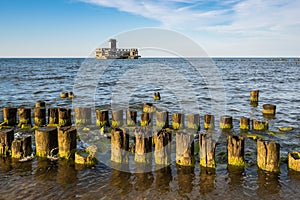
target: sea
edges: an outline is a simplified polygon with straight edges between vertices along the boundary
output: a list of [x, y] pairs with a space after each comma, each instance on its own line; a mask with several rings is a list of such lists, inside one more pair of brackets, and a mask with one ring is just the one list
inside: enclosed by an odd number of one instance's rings
[[[200, 130], [194, 133], [196, 146], [198, 135], [205, 132], [203, 125], [204, 114], [215, 114], [215, 130], [216, 150], [215, 155], [216, 169], [208, 169], [200, 167], [198, 149], [195, 145], [195, 167], [187, 168], [176, 165], [175, 158], [176, 145], [173, 136], [172, 161], [168, 166], [158, 167], [154, 164], [146, 171], [136, 171], [132, 153], [130, 157], [131, 166], [126, 170], [117, 169], [109, 164], [110, 147], [109, 133], [101, 133], [97, 127], [85, 129], [78, 127], [78, 150], [94, 144], [99, 140], [104, 140], [99, 151], [105, 152], [106, 156], [97, 156], [98, 162], [95, 166], [86, 167], [75, 165], [73, 161], [35, 158], [24, 162], [6, 157], [0, 157], [0, 199], [222, 199], [300, 199], [300, 172], [288, 169], [288, 152], [300, 151], [300, 58], [142, 58], [135, 60], [96, 60], [92, 58], [0, 58], [0, 122], [3, 121], [2, 107], [28, 107], [33, 109], [36, 101], [45, 101], [47, 108], [56, 107], [72, 108], [77, 107], [92, 107], [92, 118], [95, 125], [95, 109], [108, 109], [111, 117], [111, 110], [124, 109], [124, 120], [126, 108], [138, 110], [138, 121], [143, 108], [144, 103], [153, 103], [158, 110], [167, 110], [171, 117], [172, 113], [193, 114], [200, 114]], [[241, 168], [227, 166], [226, 136], [219, 128], [219, 118], [225, 114], [233, 117], [233, 128], [229, 134], [241, 135], [245, 137], [245, 158], [246, 166]], [[256, 141], [245, 136], [249, 134], [256, 134], [267, 140], [274, 141], [280, 144], [280, 172], [266, 172], [257, 167], [257, 152]], [[241, 132], [238, 120], [242, 117], [269, 122], [269, 130]], [[262, 107], [265, 103], [276, 105], [276, 115], [270, 119], [262, 116]], [[250, 104], [250, 90], [259, 90], [259, 101], [257, 105]], [[74, 92], [75, 98], [60, 99], [61, 92]], [[161, 100], [153, 101], [153, 92], [160, 92]], [[279, 127], [292, 127], [292, 130], [286, 132], [280, 131]], [[16, 138], [22, 136], [23, 131], [15, 129]], [[25, 133], [34, 137], [34, 131]], [[153, 131], [156, 123], [152, 123]]]

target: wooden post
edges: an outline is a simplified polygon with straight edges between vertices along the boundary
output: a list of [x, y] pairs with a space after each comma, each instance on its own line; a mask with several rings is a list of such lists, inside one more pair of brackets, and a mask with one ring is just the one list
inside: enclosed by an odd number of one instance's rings
[[183, 128], [184, 128], [184, 114], [179, 113], [175, 113], [173, 114], [172, 115], [172, 125], [173, 129], [177, 130]]
[[149, 126], [151, 123], [150, 113], [142, 113], [140, 117], [141, 117], [141, 126]]
[[275, 116], [276, 112], [276, 105], [268, 104], [264, 104], [263, 107], [262, 111], [263, 115], [270, 116]]
[[35, 107], [38, 108], [46, 108], [46, 103], [43, 101], [36, 101], [36, 103]]
[[68, 96], [70, 99], [74, 98], [74, 95], [72, 91], [70, 92], [68, 92]]
[[176, 162], [178, 165], [187, 166], [194, 166], [195, 161], [194, 156], [194, 135], [192, 134], [187, 133], [183, 132], [177, 132], [176, 135]]
[[35, 134], [36, 152], [36, 156], [41, 157], [46, 157], [49, 155], [50, 155], [51, 150], [58, 147], [58, 139], [57, 128], [55, 127], [42, 127], [36, 130], [35, 129]]
[[234, 136], [228, 135], [227, 138], [227, 147], [228, 161], [228, 165], [231, 165], [241, 167], [245, 166], [244, 155], [244, 138], [239, 136]]
[[45, 107], [38, 107], [34, 108], [34, 123], [35, 125], [40, 127], [41, 126], [47, 125], [46, 124], [46, 111]]
[[151, 163], [152, 155], [151, 156], [152, 148], [152, 130], [147, 127], [139, 127], [141, 128], [136, 128], [134, 133], [135, 137], [135, 162], [140, 163]]
[[260, 169], [267, 171], [276, 172], [280, 170], [280, 144], [273, 141], [269, 141], [257, 140], [257, 164]]
[[157, 132], [155, 132], [154, 136], [155, 152], [154, 150], [155, 163], [161, 165], [169, 165], [171, 162], [171, 133], [166, 130], [166, 129], [162, 129]]
[[71, 114], [71, 109], [67, 108], [59, 108], [58, 111], [59, 126], [68, 126], [72, 125]]
[[204, 117], [204, 129], [214, 129], [215, 127], [215, 120], [214, 115], [209, 114], [205, 114]]
[[128, 130], [124, 129], [125, 128], [119, 129], [121, 128], [115, 128], [117, 129], [113, 129], [111, 133], [111, 161], [118, 163], [128, 163], [128, 159], [129, 143], [129, 137]]
[[91, 113], [91, 108], [87, 108], [86, 106], [86, 108], [76, 107], [75, 109], [74, 107], [75, 117], [75, 124], [76, 126], [87, 125], [91, 125], [91, 120], [92, 122], [91, 116], [92, 118]]
[[11, 146], [14, 139], [14, 130], [12, 129], [7, 129], [5, 130], [0, 130], [0, 155], [8, 155], [11, 149]]
[[240, 117], [240, 129], [243, 130], [247, 131], [250, 130], [250, 119], [246, 117], [242, 117], [241, 119]]
[[58, 108], [49, 108], [48, 111], [48, 124], [51, 125], [58, 125], [59, 122], [58, 117]]
[[116, 110], [112, 111], [112, 127], [115, 128], [123, 126], [123, 110]]
[[220, 129], [231, 129], [233, 128], [232, 117], [227, 115], [223, 116], [221, 116], [220, 121]]
[[18, 126], [22, 128], [32, 127], [31, 126], [31, 110], [30, 108], [26, 108], [20, 107], [19, 109], [18, 107], [19, 120], [19, 124]]
[[157, 111], [156, 114], [156, 126], [160, 128], [168, 128], [169, 126], [169, 112], [167, 111]]
[[298, 171], [300, 172], [300, 153], [298, 152], [289, 152], [288, 155], [288, 168], [293, 170]]
[[60, 94], [60, 98], [67, 98], [68, 97], [68, 93], [67, 92], [63, 92]]
[[101, 110], [97, 109], [96, 112], [96, 125], [101, 127], [105, 126], [109, 126], [109, 114], [108, 110]]
[[137, 123], [137, 111], [135, 110], [127, 110], [126, 113], [126, 124], [129, 126], [135, 126]]
[[16, 125], [17, 121], [17, 116], [16, 118], [17, 113], [17, 109], [15, 108], [4, 107], [3, 110], [3, 117], [5, 124], [5, 125], [9, 126], [13, 126]]
[[71, 159], [69, 158], [74, 159], [75, 151], [76, 151], [77, 139], [77, 132], [76, 127], [72, 126], [67, 126], [65, 127], [58, 127], [58, 142], [59, 154], [60, 158]]
[[254, 90], [250, 91], [250, 102], [258, 102], [259, 98], [259, 90]]
[[97, 163], [97, 159], [95, 158], [95, 154], [97, 151], [97, 147], [94, 145], [88, 147], [84, 150], [82, 150], [76, 151], [75, 156], [75, 163], [78, 164], [86, 166], [92, 166], [96, 164]]
[[143, 112], [147, 112], [151, 113], [156, 111], [156, 107], [151, 103], [144, 103], [143, 110]]
[[26, 136], [19, 139], [17, 139], [12, 142], [12, 149], [11, 147], [12, 153], [12, 158], [18, 158], [16, 159], [24, 158], [31, 155], [32, 153], [32, 147], [31, 136]]
[[268, 121], [265, 122], [261, 121], [260, 121], [253, 119], [252, 122], [252, 129], [256, 131], [263, 131], [268, 130]]
[[193, 129], [200, 130], [200, 118], [199, 114], [189, 114], [188, 117], [188, 127], [189, 129]]
[[199, 138], [200, 164], [201, 166], [211, 168], [216, 168], [215, 159], [215, 151], [216, 143], [213, 141], [211, 132], [208, 134], [201, 134], [200, 133]]

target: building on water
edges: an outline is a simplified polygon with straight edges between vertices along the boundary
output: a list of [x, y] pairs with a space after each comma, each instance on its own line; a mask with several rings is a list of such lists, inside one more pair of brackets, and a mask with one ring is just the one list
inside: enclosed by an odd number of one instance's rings
[[138, 49], [134, 48], [126, 49], [118, 49], [116, 43], [117, 43], [116, 39], [111, 39], [109, 40], [110, 46], [110, 48], [97, 48], [95, 52], [96, 52], [96, 59], [136, 59], [140, 57], [142, 56], [138, 55]]

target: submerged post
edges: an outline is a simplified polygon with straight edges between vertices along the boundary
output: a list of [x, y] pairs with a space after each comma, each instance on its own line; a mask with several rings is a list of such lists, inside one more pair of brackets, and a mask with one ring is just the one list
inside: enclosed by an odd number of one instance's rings
[[194, 156], [194, 135], [182, 131], [176, 133], [176, 162], [178, 165], [187, 166], [194, 166], [195, 161]]
[[270, 104], [264, 104], [263, 107], [262, 112], [265, 117], [269, 117], [271, 118], [275, 116], [276, 112], [276, 105]]
[[171, 133], [169, 132], [165, 129], [162, 129], [157, 132], [154, 133], [154, 137], [155, 151], [154, 150], [155, 163], [161, 165], [169, 165], [171, 162]]
[[117, 129], [113, 129], [111, 133], [111, 161], [118, 163], [128, 163], [128, 159], [129, 141], [129, 135], [127, 130], [123, 128], [115, 128]]
[[91, 108], [85, 107], [76, 107], [75, 109], [74, 107], [75, 119], [75, 125], [78, 126], [87, 125], [91, 125], [91, 120], [92, 122], [91, 116], [92, 118], [91, 113]]
[[265, 121], [260, 121], [253, 119], [252, 122], [252, 129], [256, 131], [263, 131], [268, 130], [268, 121], [264, 122]]
[[262, 170], [274, 172], [280, 171], [280, 147], [279, 143], [273, 141], [269, 141], [257, 140], [257, 163], [258, 167], [262, 169]]
[[207, 134], [200, 134], [199, 137], [199, 146], [200, 162], [200, 166], [211, 168], [216, 168], [215, 158], [215, 150], [216, 144], [213, 140], [211, 132]]
[[49, 155], [50, 155], [51, 150], [58, 147], [58, 139], [57, 128], [55, 127], [43, 127], [36, 130], [35, 129], [35, 134], [36, 152], [36, 156], [41, 157], [46, 157]]
[[245, 166], [244, 155], [244, 138], [239, 136], [234, 136], [228, 135], [227, 138], [227, 145], [228, 161], [228, 165], [231, 165], [241, 167]]
[[58, 144], [59, 154], [60, 158], [71, 159], [69, 158], [74, 159], [76, 149], [77, 141], [77, 132], [76, 127], [72, 126], [67, 126], [63, 127], [58, 127]]

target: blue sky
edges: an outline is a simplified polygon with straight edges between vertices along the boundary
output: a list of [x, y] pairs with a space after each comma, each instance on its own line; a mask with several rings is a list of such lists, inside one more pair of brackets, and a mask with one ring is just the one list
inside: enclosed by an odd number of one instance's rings
[[69, 0], [0, 0], [0, 57], [86, 57], [97, 47], [109, 38], [122, 32], [143, 27], [157, 27], [177, 31], [189, 37], [196, 42], [206, 51], [209, 56], [215, 57], [224, 56], [228, 57], [287, 56], [300, 56], [300, 1], [296, 0], [204, 0], [197, 1], [189, 0], [167, 0], [163, 1], [153, 0]]

